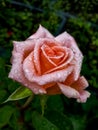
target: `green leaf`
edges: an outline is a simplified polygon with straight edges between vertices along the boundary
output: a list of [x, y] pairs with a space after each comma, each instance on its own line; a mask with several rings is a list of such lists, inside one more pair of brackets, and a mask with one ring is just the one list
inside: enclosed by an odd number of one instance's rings
[[11, 107], [9, 106], [5, 106], [1, 108], [0, 109], [0, 128], [1, 128], [7, 124], [8, 124], [9, 120], [12, 115], [14, 111], [15, 110]]
[[70, 118], [70, 119], [72, 122], [74, 129], [75, 130], [85, 130], [85, 128], [87, 124], [86, 123], [86, 119], [87, 121], [86, 115], [81, 115], [83, 116], [77, 115], [73, 115], [75, 116], [71, 115]]
[[7, 101], [19, 100], [27, 97], [33, 94], [33, 92], [29, 89], [25, 87], [20, 87], [14, 91], [8, 98], [4, 103], [9, 102]]
[[32, 117], [32, 121], [33, 125], [36, 130], [59, 130], [56, 126], [44, 117], [38, 113], [37, 112], [33, 112]]
[[69, 118], [69, 117], [65, 115], [60, 112], [59, 112], [56, 110], [50, 110], [52, 111], [48, 111], [45, 117], [47, 117], [47, 119], [57, 126], [60, 130], [74, 130], [72, 123], [72, 122]]

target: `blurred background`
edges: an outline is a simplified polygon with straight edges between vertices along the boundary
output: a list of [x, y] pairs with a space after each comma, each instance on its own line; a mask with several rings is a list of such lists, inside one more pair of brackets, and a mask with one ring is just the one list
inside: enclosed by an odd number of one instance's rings
[[[98, 0], [64, 0], [21, 0], [0, 0], [0, 104], [0, 130], [60, 130], [87, 130], [91, 129], [94, 130], [98, 130], [98, 68], [97, 70], [98, 62]], [[65, 30], [73, 36], [77, 42], [78, 45], [84, 56], [83, 64], [82, 68], [81, 73], [85, 76], [89, 83], [88, 91], [91, 92], [91, 96], [85, 104], [78, 103], [73, 99], [68, 99], [62, 95], [50, 96], [47, 101], [45, 105], [45, 111], [44, 116], [41, 116], [41, 109], [40, 98], [39, 96], [35, 96], [32, 102], [26, 108], [22, 109], [21, 108], [25, 103], [27, 99], [17, 101], [9, 102], [5, 104], [1, 103], [6, 100], [10, 94], [20, 86], [20, 84], [15, 82], [8, 78], [8, 74], [10, 70], [11, 66], [10, 61], [11, 56], [11, 52], [13, 48], [12, 41], [14, 40], [19, 41], [23, 41], [37, 30], [39, 24], [45, 27], [55, 36], [59, 35], [61, 33]]]

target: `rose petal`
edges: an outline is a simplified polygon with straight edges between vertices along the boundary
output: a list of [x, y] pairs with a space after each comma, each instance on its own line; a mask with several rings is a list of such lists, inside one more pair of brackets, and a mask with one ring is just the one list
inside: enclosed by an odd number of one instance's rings
[[89, 98], [90, 97], [90, 93], [89, 92], [84, 90], [80, 93], [75, 89], [69, 86], [63, 85], [65, 84], [58, 83], [58, 85], [62, 93], [69, 98], [76, 98], [77, 100], [77, 102], [85, 103], [88, 97]]
[[13, 41], [13, 45], [14, 47], [13, 51], [19, 52], [19, 53], [23, 55], [24, 51], [28, 51], [29, 52], [33, 50], [36, 42], [36, 40], [28, 40], [20, 42], [18, 41]]
[[34, 66], [33, 65], [32, 61], [29, 60], [29, 63], [28, 60], [25, 59], [23, 65], [23, 69], [25, 73], [26, 78], [31, 82], [35, 82], [40, 85], [44, 85], [48, 83], [55, 82], [64, 82], [67, 77], [73, 70], [73, 66], [69, 66], [65, 68], [67, 69], [64, 69], [57, 71], [47, 74], [41, 75], [42, 76], [36, 75], [36, 74], [34, 70], [33, 69]]
[[[37, 44], [37, 42], [34, 48], [34, 52], [33, 50], [34, 54], [34, 59], [32, 59], [32, 63], [33, 61], [34, 63], [34, 65], [37, 71], [37, 74], [40, 75], [41, 75], [41, 71], [40, 58], [40, 44]], [[30, 57], [32, 58], [32, 56]]]
[[[20, 68], [19, 66], [18, 63], [17, 65], [13, 66], [10, 72], [8, 77], [19, 82], [25, 86], [26, 87], [32, 90], [34, 92], [32, 93], [39, 94], [45, 94], [46, 92], [44, 88], [40, 88], [42, 87], [38, 85], [38, 84], [30, 82], [26, 79], [22, 70], [22, 66], [20, 64]], [[18, 67], [19, 67], [19, 68], [18, 69]]]
[[[12, 60], [12, 66], [11, 70], [9, 74], [9, 78], [13, 78], [12, 79], [17, 81], [21, 83], [25, 86], [29, 88], [36, 94], [40, 93], [43, 94], [41, 93], [46, 93], [46, 91], [38, 85], [39, 84], [33, 83], [31, 82], [26, 79], [24, 74], [23, 70], [22, 66], [23, 68], [22, 64], [23, 58], [23, 54], [22, 56], [23, 52], [19, 50], [21, 50], [20, 48], [17, 52], [17, 48], [20, 46], [16, 45], [20, 43], [15, 42], [14, 45], [14, 49], [12, 55], [13, 59]], [[23, 46], [23, 43], [22, 44]]]
[[76, 100], [78, 101], [76, 102], [85, 103], [87, 99], [88, 98], [90, 97], [90, 93], [87, 91], [82, 91], [84, 92], [80, 93], [80, 97]]
[[80, 76], [82, 77], [78, 77], [80, 78], [70, 86], [72, 87], [81, 92], [81, 91], [87, 87], [88, 87], [88, 83], [84, 76]]
[[31, 71], [32, 73], [32, 78], [35, 74], [36, 76], [36, 69], [34, 65], [34, 52], [33, 52], [28, 55], [30, 56], [27, 56], [23, 62], [23, 70], [26, 77], [29, 77], [27, 79], [29, 80], [31, 77]]
[[56, 67], [56, 65], [49, 57], [46, 53], [44, 49], [45, 48], [46, 48], [44, 44], [41, 48], [41, 57], [40, 55], [41, 61], [40, 59], [41, 66], [41, 70], [42, 74], [43, 74], [49, 70], [50, 70], [55, 67]]
[[72, 88], [69, 86], [63, 85], [65, 84], [58, 83], [58, 85], [61, 91], [66, 97], [71, 98], [78, 98], [80, 95], [78, 91], [73, 88]]
[[41, 38], [54, 38], [54, 37], [47, 29], [40, 25], [38, 29], [35, 34], [31, 35], [28, 39], [32, 39]]
[[[63, 63], [62, 64], [55, 67], [56, 68], [50, 69], [50, 70], [45, 72], [44, 74], [50, 73], [54, 71], [65, 69], [67, 68], [67, 67], [71, 62], [73, 58], [73, 53], [70, 49], [66, 48], [68, 49], [66, 50], [68, 53], [67, 60], [65, 56], [65, 63], [62, 59]], [[70, 64], [70, 66], [71, 66], [71, 65]]]
[[[19, 82], [25, 86], [26, 87], [33, 91], [34, 94], [46, 94], [47, 93], [44, 88], [41, 88], [38, 84], [30, 82], [26, 79], [24, 78], [23, 74], [19, 74], [21, 75], [16, 77], [15, 75], [14, 77], [14, 73], [11, 71], [9, 74], [9, 78], [13, 79]], [[20, 71], [20, 73], [21, 73], [21, 72]]]
[[75, 65], [74, 69], [75, 79], [76, 81], [78, 79], [81, 69], [82, 62], [83, 56], [76, 43], [73, 37], [66, 32], [65, 32], [61, 34], [55, 38], [58, 42], [60, 42], [62, 46], [65, 46], [71, 49], [72, 49], [72, 50], [74, 54], [74, 60], [73, 64]]
[[74, 75], [75, 77], [74, 72], [72, 72], [67, 78], [64, 83], [65, 85], [70, 86], [71, 86], [72, 83], [75, 82], [75, 78]]
[[[72, 50], [68, 49], [70, 48], [63, 47], [58, 44], [58, 42], [57, 42], [53, 39], [49, 39], [45, 38], [43, 39], [39, 39], [39, 41], [36, 46], [38, 47], [36, 48], [41, 48], [41, 54], [39, 55], [40, 57], [41, 70], [42, 74], [46, 74], [51, 72], [54, 71], [58, 70], [63, 69], [70, 63], [73, 58], [73, 54]], [[66, 52], [62, 52], [66, 55], [62, 57], [65, 57], [61, 60], [59, 65], [56, 65], [55, 61], [54, 63], [52, 59], [53, 57], [47, 54], [48, 52], [45, 51], [45, 48], [48, 46], [46, 45], [50, 46], [51, 49], [53, 48], [53, 50], [56, 46], [59, 50], [60, 51], [61, 49], [61, 52], [64, 51]], [[56, 58], [57, 61], [57, 58], [61, 58], [57, 56], [58, 57], [53, 56]], [[51, 53], [52, 53], [52, 49], [51, 51], [50, 49]], [[66, 60], [65, 62], [63, 61]], [[42, 44], [43, 42], [43, 46]], [[49, 48], [48, 49], [49, 51]]]
[[50, 95], [61, 94], [61, 91], [57, 84], [53, 85], [55, 86], [49, 87], [46, 91], [48, 92], [46, 93]]

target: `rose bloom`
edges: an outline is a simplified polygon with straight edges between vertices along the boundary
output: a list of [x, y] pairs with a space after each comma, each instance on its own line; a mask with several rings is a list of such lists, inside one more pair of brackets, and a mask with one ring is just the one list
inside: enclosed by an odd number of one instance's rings
[[71, 98], [76, 98], [78, 103], [79, 102], [86, 102], [87, 99], [90, 95], [90, 93], [84, 89], [88, 86], [88, 83], [84, 76], [80, 76], [80, 72], [83, 58], [83, 56], [76, 43], [74, 39], [71, 35], [66, 32], [64, 32], [56, 37], [55, 37], [46, 29], [40, 25], [38, 30], [37, 31], [37, 32], [32, 35], [27, 39], [24, 41], [19, 42], [17, 41], [13, 41], [13, 44], [14, 48], [12, 52], [12, 59], [11, 57], [12, 66], [11, 70], [9, 74], [9, 77], [19, 82], [25, 86], [26, 87], [33, 91], [34, 94], [49, 94], [47, 95], [55, 94], [59, 94], [63, 93], [66, 97]]

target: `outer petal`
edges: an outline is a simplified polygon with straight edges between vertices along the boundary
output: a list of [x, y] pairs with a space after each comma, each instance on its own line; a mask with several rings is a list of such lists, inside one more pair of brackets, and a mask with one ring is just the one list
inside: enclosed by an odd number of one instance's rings
[[77, 102], [85, 103], [88, 97], [89, 98], [90, 97], [90, 93], [87, 91], [82, 91], [84, 92], [80, 93], [80, 96], [77, 100]]
[[78, 77], [80, 78], [70, 86], [77, 90], [80, 94], [79, 99], [78, 97], [77, 102], [81, 102], [85, 103], [88, 97], [89, 98], [90, 97], [90, 93], [89, 92], [84, 90], [87, 86], [88, 88], [88, 83], [84, 76], [80, 76], [82, 77]]
[[74, 60], [72, 64], [76, 65], [75, 66], [74, 68], [75, 80], [77, 80], [79, 76], [81, 68], [83, 56], [76, 43], [73, 37], [66, 32], [65, 32], [61, 34], [55, 38], [58, 42], [60, 42], [62, 46], [65, 46], [71, 49], [72, 49], [72, 50], [74, 54]]
[[65, 84], [58, 83], [58, 85], [61, 91], [66, 97], [71, 98], [79, 98], [80, 95], [78, 91], [74, 89], [69, 86], [63, 85]]
[[[19, 41], [13, 41], [13, 46], [14, 46], [13, 51], [12, 51], [12, 65], [14, 61], [17, 62], [17, 61], [15, 61], [17, 59], [13, 57], [17, 57], [17, 55], [21, 55], [20, 62], [22, 62], [24, 56], [24, 54], [26, 52], [30, 53], [33, 50], [36, 42], [36, 40], [26, 40], [26, 41], [19, 42]], [[19, 60], [18, 61], [19, 61]]]
[[74, 70], [67, 78], [64, 83], [65, 85], [70, 86], [71, 86], [71, 85], [75, 80]]
[[35, 34], [31, 35], [28, 39], [33, 39], [36, 38], [34, 39], [39, 38], [54, 38], [54, 36], [45, 28], [40, 25], [38, 30], [37, 30]]
[[46, 91], [48, 92], [46, 93], [50, 95], [61, 94], [61, 91], [57, 84], [53, 85], [55, 86], [49, 87]]
[[[22, 43], [20, 43], [21, 44], [19, 49], [19, 45], [18, 46], [19, 43], [15, 42], [14, 45], [14, 49], [12, 55], [13, 59], [12, 57], [12, 66], [11, 70], [9, 74], [9, 78], [13, 78], [12, 79], [17, 81], [21, 83], [25, 86], [31, 89], [35, 94], [39, 94], [46, 93], [46, 91], [38, 85], [35, 83], [33, 83], [27, 80], [25, 77], [22, 66], [23, 56], [24, 49], [22, 49], [20, 48], [23, 46], [25, 46], [24, 48], [26, 47], [26, 46]], [[30, 41], [29, 45], [32, 47], [32, 43]]]
[[[64, 82], [68, 75], [72, 72], [73, 68], [73, 66], [66, 67], [66, 69], [61, 70], [47, 74], [41, 75], [42, 76], [35, 75], [34, 71], [33, 70], [29, 70], [28, 67], [28, 63], [27, 65], [25, 61], [24, 64], [23, 68], [25, 73], [26, 78], [31, 82], [34, 82], [40, 85], [44, 85], [52, 82]], [[27, 70], [29, 71], [26, 71]]]
[[76, 98], [77, 100], [77, 102], [85, 103], [88, 97], [90, 97], [90, 93], [87, 91], [83, 90], [81, 93], [79, 92], [75, 89], [69, 86], [63, 85], [65, 84], [58, 83], [58, 85], [62, 93], [69, 98]]
[[88, 88], [88, 83], [84, 76], [80, 76], [82, 77], [78, 77], [80, 78], [70, 86], [72, 87], [79, 91], [79, 92], [83, 91], [83, 88], [84, 90], [87, 86]]

